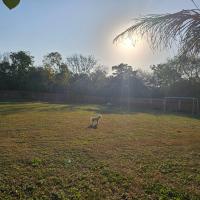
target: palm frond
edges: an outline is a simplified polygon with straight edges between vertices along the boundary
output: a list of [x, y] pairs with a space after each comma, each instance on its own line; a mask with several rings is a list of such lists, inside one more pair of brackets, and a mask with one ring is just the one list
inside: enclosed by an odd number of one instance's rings
[[140, 34], [142, 37], [146, 35], [151, 47], [154, 49], [163, 48], [169, 48], [175, 41], [178, 42], [178, 48], [180, 54], [200, 54], [200, 9], [193, 9], [191, 10], [184, 10], [171, 14], [154, 15], [150, 15], [143, 17], [135, 19], [136, 23], [120, 34], [115, 38], [113, 42], [117, 42], [127, 36], [131, 38], [135, 34]]
[[199, 8], [199, 7], [195, 1], [193, 0], [191, 0], [191, 1], [198, 10]]

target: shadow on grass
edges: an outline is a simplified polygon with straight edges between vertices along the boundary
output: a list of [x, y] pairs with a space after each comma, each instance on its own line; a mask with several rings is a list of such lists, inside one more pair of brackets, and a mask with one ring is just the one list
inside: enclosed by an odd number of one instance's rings
[[21, 102], [0, 102], [0, 115], [7, 115], [20, 113], [29, 112], [64, 112], [69, 111], [67, 112], [73, 111], [77, 111], [78, 109], [76, 105], [71, 105], [55, 104], [51, 104], [43, 102], [23, 102], [19, 101]]
[[196, 115], [181, 113], [171, 112], [167, 112], [165, 113], [160, 110], [150, 110], [138, 108], [132, 108], [124, 106], [109, 106], [105, 105], [83, 104], [67, 104], [42, 102], [38, 102], [16, 101], [11, 101], [7, 102], [3, 101], [5, 102], [0, 102], [0, 115], [7, 115], [20, 113], [27, 112], [65, 112], [84, 111], [96, 113], [107, 114], [131, 114], [144, 113], [156, 115], [173, 115], [187, 117], [200, 120], [200, 115]]
[[200, 115], [194, 115], [185, 113], [171, 112], [164, 112], [160, 110], [145, 109], [135, 108], [122, 107], [114, 106], [110, 107], [106, 106], [101, 106], [100, 109], [88, 109], [88, 111], [97, 112], [97, 113], [106, 114], [131, 114], [144, 113], [148, 114], [164, 116], [168, 115], [172, 115], [182, 117], [187, 117], [195, 119], [200, 120]]

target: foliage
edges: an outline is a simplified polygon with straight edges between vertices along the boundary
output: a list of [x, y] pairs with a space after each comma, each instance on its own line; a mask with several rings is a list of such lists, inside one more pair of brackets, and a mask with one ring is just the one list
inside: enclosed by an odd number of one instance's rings
[[142, 79], [141, 80], [137, 74], [137, 71], [134, 71], [132, 67], [122, 63], [120, 65], [114, 66], [112, 68], [113, 72], [113, 76], [110, 77], [110, 84], [109, 82], [110, 91], [112, 91], [113, 95], [116, 96], [125, 97], [123, 96], [130, 97], [140, 97], [149, 96], [148, 89], [145, 85]]
[[153, 65], [151, 68], [153, 72], [153, 79], [155, 86], [160, 87], [168, 87], [173, 84], [174, 84], [181, 79], [181, 74], [177, 68], [177, 67], [172, 64], [170, 60], [168, 63], [163, 64]]
[[134, 37], [133, 34], [140, 34], [143, 38], [143, 36], [147, 36], [148, 41], [153, 49], [170, 47], [175, 42], [179, 41], [179, 55], [198, 55], [200, 52], [200, 9], [196, 9], [188, 10], [184, 10], [171, 14], [163, 14], [159, 15], [157, 14], [153, 15], [149, 15], [139, 18], [135, 19], [136, 23], [120, 34], [113, 40], [116, 42], [124, 37]]
[[199, 58], [191, 57], [176, 57], [173, 59], [169, 60], [165, 63], [151, 66], [151, 68], [153, 72], [152, 76], [149, 79], [150, 84], [151, 82], [151, 86], [154, 86], [155, 88], [159, 88], [161, 94], [162, 92], [164, 96], [190, 96], [199, 97], [200, 85], [200, 65]]
[[151, 66], [151, 72], [146, 72], [134, 69], [131, 65], [122, 63], [112, 67], [112, 73], [107, 74], [105, 68], [98, 64], [96, 59], [90, 56], [77, 55], [70, 57], [68, 57], [66, 62], [63, 60], [62, 55], [58, 52], [52, 52], [44, 56], [43, 62], [42, 66], [38, 67], [34, 65], [34, 59], [29, 52], [20, 51], [18, 52], [12, 52], [9, 54], [4, 54], [0, 60], [0, 90], [22, 90], [46, 92], [58, 92], [71, 93], [77, 95], [82, 95], [108, 97], [158, 97], [174, 95], [175, 96], [190, 96], [199, 97], [200, 91], [200, 61], [199, 57], [189, 56], [175, 57], [169, 60], [165, 63]]
[[56, 52], [52, 52], [48, 54], [49, 55], [44, 56], [43, 63], [44, 68], [48, 68], [47, 69], [56, 71], [60, 70], [61, 66], [63, 65], [62, 61], [62, 57], [60, 53]]

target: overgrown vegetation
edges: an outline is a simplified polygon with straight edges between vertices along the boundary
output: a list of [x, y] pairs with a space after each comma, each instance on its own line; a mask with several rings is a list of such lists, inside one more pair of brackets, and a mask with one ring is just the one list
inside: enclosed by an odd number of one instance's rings
[[61, 92], [78, 95], [89, 95], [105, 97], [152, 97], [175, 96], [187, 96], [200, 97], [200, 59], [197, 57], [176, 57], [162, 64], [151, 66], [151, 72], [144, 72], [126, 64], [121, 63], [121, 64], [112, 67], [112, 74], [106, 72], [106, 68], [99, 64], [96, 59], [92, 56], [74, 55], [64, 60], [59, 52], [54, 52], [50, 53], [44, 57], [42, 66], [34, 66], [34, 58], [28, 52], [20, 51], [2, 55], [0, 62], [0, 90], [21, 90], [41, 92]]
[[[104, 106], [86, 105], [71, 105], [36, 103], [5, 103], [0, 103], [0, 193], [0, 199], [50, 199], [54, 200], [79, 199], [107, 199], [111, 200], [122, 199], [163, 199], [195, 200], [200, 199], [200, 144], [200, 125], [199, 120], [188, 116], [167, 115], [156, 113], [138, 113], [130, 110], [126, 111], [115, 107], [108, 109]], [[89, 117], [96, 112], [103, 113], [103, 120], [97, 129], [88, 129]]]

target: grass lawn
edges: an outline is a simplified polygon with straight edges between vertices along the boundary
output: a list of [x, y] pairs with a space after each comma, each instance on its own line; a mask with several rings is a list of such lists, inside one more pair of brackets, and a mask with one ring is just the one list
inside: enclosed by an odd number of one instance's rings
[[[92, 199], [115, 200], [142, 199], [179, 200], [200, 199], [200, 119], [187, 116], [168, 114], [129, 112], [114, 108], [108, 109], [102, 106], [88, 105], [73, 105], [38, 103], [2, 103], [0, 105], [0, 199], [4, 200], [9, 199], [46, 199], [59, 200], [66, 199], [83, 200]], [[103, 119], [98, 129], [88, 129], [89, 119], [93, 113], [103, 113]]]

